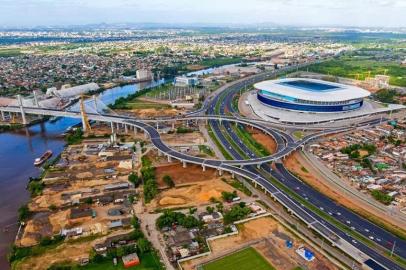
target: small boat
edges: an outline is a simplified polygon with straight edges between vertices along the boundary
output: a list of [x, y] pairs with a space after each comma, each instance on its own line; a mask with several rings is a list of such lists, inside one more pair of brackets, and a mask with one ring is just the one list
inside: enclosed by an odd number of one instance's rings
[[47, 151], [40, 157], [35, 159], [34, 164], [36, 166], [40, 166], [42, 164], [51, 157], [53, 153], [51, 152], [53, 151], [49, 150]]

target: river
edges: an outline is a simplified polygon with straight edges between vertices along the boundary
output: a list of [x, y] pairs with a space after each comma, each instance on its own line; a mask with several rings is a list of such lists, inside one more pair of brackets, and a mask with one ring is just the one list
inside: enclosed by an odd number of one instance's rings
[[[40, 174], [40, 170], [32, 165], [35, 158], [41, 156], [46, 150], [51, 149], [56, 157], [63, 149], [65, 144], [62, 134], [69, 127], [80, 122], [78, 119], [66, 118], [60, 118], [55, 121], [49, 121], [15, 131], [0, 133], [0, 213], [1, 217], [0, 222], [0, 269], [10, 269], [6, 257], [10, 245], [14, 240], [17, 230], [17, 212], [18, 208], [29, 200], [29, 195], [26, 189], [27, 182], [29, 177], [35, 177]], [[117, 99], [136, 92], [139, 90], [155, 86], [164, 83], [164, 79], [156, 82], [141, 83], [112, 88], [105, 91], [98, 95], [98, 98], [107, 105], [112, 103]], [[211, 73], [216, 69], [214, 68], [207, 69], [188, 73], [188, 75], [199, 75]]]
[[[17, 227], [17, 212], [18, 208], [29, 200], [29, 196], [26, 187], [29, 177], [35, 177], [40, 174], [40, 170], [32, 165], [35, 158], [41, 156], [46, 150], [51, 149], [56, 157], [63, 149], [65, 144], [62, 134], [69, 127], [80, 122], [78, 119], [66, 118], [60, 118], [55, 121], [49, 121], [11, 132], [0, 133], [0, 213], [1, 217], [0, 222], [0, 269], [8, 269], [9, 267], [6, 257], [7, 252], [16, 235]], [[157, 85], [163, 82], [163, 81], [128, 85], [109, 89], [100, 94], [98, 98], [107, 104], [113, 103], [117, 99], [128, 95], [134, 93], [139, 90]]]

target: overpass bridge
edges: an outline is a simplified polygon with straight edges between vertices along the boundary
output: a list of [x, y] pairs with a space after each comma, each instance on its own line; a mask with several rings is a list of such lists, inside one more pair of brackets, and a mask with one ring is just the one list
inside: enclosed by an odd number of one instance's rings
[[[275, 141], [277, 146], [277, 150], [274, 154], [264, 157], [240, 160], [220, 160], [197, 158], [192, 158], [196, 163], [204, 165], [208, 164], [219, 165], [219, 164], [240, 166], [251, 165], [259, 165], [279, 160], [287, 156], [310, 141], [319, 137], [331, 134], [343, 132], [350, 130], [355, 127], [345, 127], [330, 129], [325, 129], [309, 135], [297, 141], [290, 135], [275, 128], [264, 126], [261, 122], [248, 119], [218, 115], [197, 115], [182, 117], [178, 117], [162, 119], [134, 119], [133, 117], [108, 114], [92, 113], [87, 113], [88, 120], [91, 120], [110, 123], [113, 133], [115, 132], [114, 124], [121, 124], [125, 126], [131, 126], [136, 133], [137, 128], [142, 130], [148, 134], [152, 140], [152, 142], [157, 149], [165, 153], [167, 156], [182, 160], [188, 159], [182, 154], [172, 149], [161, 140], [158, 127], [154, 128], [152, 123], [164, 122], [189, 121], [193, 120], [200, 121], [216, 120], [220, 122], [225, 121], [246, 125], [258, 129], [272, 137]], [[6, 107], [0, 107], [0, 111], [5, 112], [19, 113], [30, 114], [46, 116], [63, 117], [78, 118], [83, 120], [83, 116], [81, 112], [73, 111], [65, 111], [52, 109], [29, 107], [8, 106]], [[372, 121], [370, 122], [365, 122], [364, 125], [376, 123]]]

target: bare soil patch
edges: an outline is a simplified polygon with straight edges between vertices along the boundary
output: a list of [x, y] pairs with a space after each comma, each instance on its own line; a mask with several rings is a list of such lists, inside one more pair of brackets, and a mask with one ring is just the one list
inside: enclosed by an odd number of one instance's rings
[[[212, 178], [202, 182], [197, 182], [197, 183], [181, 187], [169, 189], [161, 192], [148, 206], [151, 210], [157, 208], [157, 207], [162, 208], [184, 207], [199, 206], [204, 205], [209, 203], [211, 197], [221, 200], [221, 192], [226, 191], [230, 192], [234, 191], [233, 187], [227, 184], [223, 181], [217, 178]], [[247, 197], [241, 192], [237, 191], [237, 194], [242, 198]]]
[[178, 134], [175, 133], [171, 134], [163, 134], [162, 136], [162, 140], [166, 143], [170, 145], [189, 145], [187, 144], [193, 145], [197, 145], [204, 144], [205, 142], [204, 136], [199, 132], [190, 132], [192, 133]]
[[180, 163], [169, 163], [169, 164], [156, 167], [156, 177], [159, 187], [166, 187], [166, 184], [162, 181], [163, 176], [168, 175], [170, 176], [176, 185], [182, 185], [205, 181], [215, 178], [217, 178], [217, 172], [215, 169], [207, 168], [205, 172], [203, 172], [202, 167], [198, 165], [188, 164], [186, 168], [183, 168], [183, 165]]
[[270, 136], [257, 129], [246, 128], [246, 129], [258, 143], [262, 144], [270, 153], [275, 153], [276, 149], [276, 143], [274, 139]]
[[[244, 223], [239, 226], [239, 234], [225, 238], [218, 239], [209, 242], [212, 252], [209, 256], [186, 262], [182, 266], [187, 270], [195, 269], [199, 265], [208, 261], [224, 255], [247, 246], [252, 246], [272, 265], [278, 270], [282, 270], [293, 269], [298, 266], [307, 266], [308, 269], [329, 270], [338, 269], [320, 254], [316, 253], [316, 259], [311, 262], [307, 262], [294, 251], [304, 242], [297, 239], [283, 228], [277, 221], [268, 217], [254, 220]], [[292, 239], [294, 246], [290, 249], [286, 248], [286, 239]]]
[[49, 268], [52, 264], [59, 263], [66, 261], [76, 261], [84, 257], [89, 256], [94, 241], [85, 242], [74, 244], [64, 243], [54, 249], [51, 249], [42, 255], [32, 257], [28, 257], [28, 259], [24, 260], [15, 267], [16, 270], [23, 270], [27, 269], [34, 270], [44, 270]]

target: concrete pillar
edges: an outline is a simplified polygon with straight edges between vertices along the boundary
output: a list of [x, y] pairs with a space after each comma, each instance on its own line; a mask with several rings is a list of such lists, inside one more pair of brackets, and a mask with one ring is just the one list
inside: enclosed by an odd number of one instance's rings
[[134, 127], [134, 135], [137, 135], [138, 131], [137, 127], [135, 125]]
[[37, 91], [33, 91], [34, 97], [34, 105], [35, 107], [39, 107], [38, 97], [37, 96]]
[[190, 121], [186, 120], [186, 125], [187, 129], [189, 126], [189, 122]]
[[206, 170], [206, 166], [204, 165], [202, 165], [202, 169], [204, 173]]
[[91, 96], [93, 97], [94, 105], [96, 113], [98, 112], [98, 108], [97, 103], [96, 95]]
[[183, 168], [186, 168], [187, 166], [187, 165], [186, 161], [182, 161], [183, 165]]
[[115, 132], [114, 127], [114, 123], [112, 122], [110, 122], [111, 129], [111, 133], [114, 134]]
[[160, 123], [156, 122], [156, 130], [159, 131], [159, 124]]
[[128, 134], [128, 128], [127, 124], [124, 124], [125, 134]]
[[1, 110], [1, 113], [2, 121], [5, 121], [5, 115], [4, 111]]
[[219, 169], [218, 168], [219, 176], [222, 176], [223, 174], [223, 170]]
[[19, 104], [22, 117], [23, 124], [26, 125], [27, 123], [25, 113], [23, 106], [23, 102], [21, 96], [22, 95], [17, 95], [18, 100]]
[[233, 171], [231, 174], [232, 179], [236, 178], [235, 177], [235, 173]]
[[158, 156], [162, 156], [163, 154], [159, 149], [158, 152]]
[[170, 157], [169, 155], [167, 156], [168, 162], [169, 163], [173, 162], [172, 161], [171, 155]]
[[148, 134], [145, 130], [144, 132], [144, 138], [147, 139], [148, 139]]
[[116, 125], [116, 130], [118, 134], [120, 130], [120, 125], [118, 122]]

